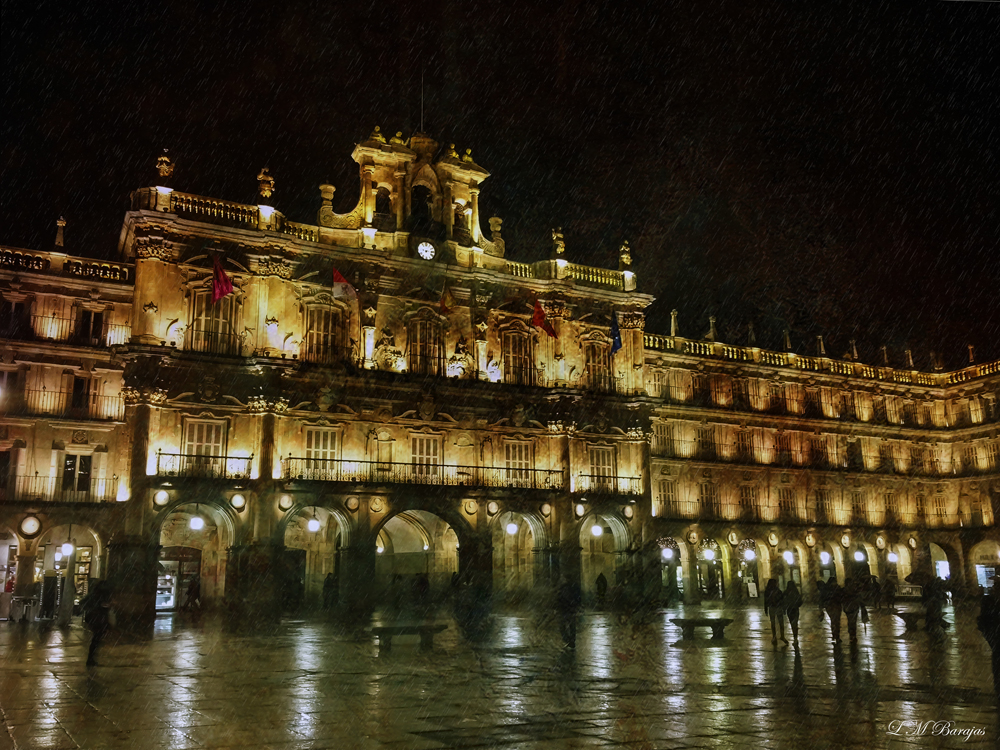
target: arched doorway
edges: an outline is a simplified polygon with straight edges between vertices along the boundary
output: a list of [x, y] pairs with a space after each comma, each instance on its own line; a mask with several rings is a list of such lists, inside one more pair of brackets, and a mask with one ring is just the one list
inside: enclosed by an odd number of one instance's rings
[[524, 601], [538, 582], [535, 576], [540, 576], [539, 565], [539, 550], [545, 547], [544, 525], [536, 518], [515, 512], [507, 512], [498, 515], [493, 525], [493, 589], [495, 597], [509, 604], [516, 604]]
[[725, 595], [725, 585], [723, 569], [722, 551], [717, 541], [707, 537], [702, 539], [699, 545], [696, 562], [699, 586], [702, 599], [707, 600], [723, 600]]
[[682, 555], [684, 549], [673, 537], [660, 537], [657, 541], [661, 563], [661, 583], [664, 605], [669, 606], [675, 602], [682, 602], [684, 595], [684, 576]]
[[62, 524], [46, 530], [38, 539], [35, 560], [35, 581], [41, 584], [37, 593], [40, 597], [38, 615], [39, 619], [60, 619], [67, 622], [74, 609], [88, 592], [93, 579], [101, 577], [101, 561], [104, 551], [100, 537], [88, 527], [77, 524]]
[[839, 549], [828, 543], [819, 544], [817, 553], [818, 565], [818, 580], [825, 582], [832, 581], [836, 583], [840, 583], [839, 577], [837, 571], [837, 564], [840, 553]]
[[743, 539], [737, 546], [735, 552], [735, 560], [737, 568], [737, 575], [742, 588], [742, 594], [751, 600], [759, 597], [762, 591], [760, 569], [761, 562], [757, 547], [756, 541], [752, 539]]
[[445, 598], [457, 582], [460, 543], [455, 530], [445, 521], [434, 513], [422, 510], [405, 510], [389, 518], [377, 532], [376, 547], [375, 584], [381, 596], [382, 603], [396, 610], [428, 606]]
[[847, 562], [846, 560], [847, 577], [857, 579], [866, 579], [875, 574], [875, 562], [871, 553], [867, 546], [862, 544], [858, 544], [849, 548]]
[[996, 581], [990, 578], [1000, 570], [1000, 544], [993, 540], [983, 540], [972, 547], [969, 552], [969, 563], [972, 567], [976, 584], [979, 588], [981, 594], [995, 585]]
[[951, 562], [947, 553], [941, 546], [932, 542], [929, 546], [931, 557], [931, 564], [933, 575], [937, 578], [944, 580], [950, 579], [953, 573]]
[[580, 526], [579, 539], [581, 550], [581, 590], [584, 597], [593, 601], [596, 594], [598, 576], [603, 575], [609, 584], [609, 595], [613, 598], [626, 589], [635, 588], [634, 596], [638, 598], [641, 581], [631, 580], [626, 565], [626, 556], [629, 545], [628, 527], [618, 518], [609, 514], [591, 514], [584, 518]]
[[794, 582], [801, 591], [802, 585], [802, 561], [800, 552], [794, 545], [786, 542], [782, 547], [775, 549], [775, 558], [772, 564], [772, 576], [778, 579], [779, 586], [784, 590], [789, 582]]
[[344, 545], [346, 522], [335, 511], [317, 506], [309, 506], [300, 509], [288, 519], [284, 532], [284, 550], [282, 563], [280, 567], [282, 608], [286, 612], [292, 612], [302, 609], [328, 608], [336, 604], [339, 597], [339, 551]]
[[18, 559], [19, 541], [16, 535], [6, 527], [0, 525], [0, 620], [9, 619], [13, 594], [15, 589]]
[[160, 548], [157, 570], [156, 602], [155, 607], [158, 612], [201, 609], [220, 605], [224, 596], [227, 550], [233, 543], [233, 529], [229, 518], [218, 508], [211, 504], [181, 503], [168, 510], [161, 518], [158, 536]]

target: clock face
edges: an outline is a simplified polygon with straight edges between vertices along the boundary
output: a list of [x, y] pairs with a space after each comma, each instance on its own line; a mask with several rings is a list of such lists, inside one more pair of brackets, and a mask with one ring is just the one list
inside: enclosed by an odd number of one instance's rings
[[33, 516], [28, 516], [21, 521], [20, 530], [25, 537], [31, 537], [38, 533], [41, 527], [41, 524], [38, 518]]
[[435, 247], [430, 242], [422, 242], [417, 246], [417, 250], [420, 257], [426, 260], [430, 260], [434, 258], [436, 251]]

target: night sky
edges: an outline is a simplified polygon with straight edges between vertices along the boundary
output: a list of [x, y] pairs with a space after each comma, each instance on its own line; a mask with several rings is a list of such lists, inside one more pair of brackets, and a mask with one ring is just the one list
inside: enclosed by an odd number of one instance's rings
[[824, 334], [829, 356], [841, 356], [855, 337], [863, 360], [880, 364], [883, 344], [893, 365], [903, 366], [903, 349], [912, 345], [918, 368], [929, 369], [932, 348], [950, 368], [968, 362], [967, 343], [975, 344], [977, 361], [1000, 357], [1000, 204], [997, 175], [1000, 3], [947, 1], [904, 3], [700, 2], [398, 2], [188, 2], [2, 3], [2, 128], [0, 132], [0, 244], [50, 249], [57, 215], [67, 216], [67, 252], [113, 258], [128, 193], [155, 182], [152, 166], [164, 146], [178, 165], [173, 184], [181, 191], [255, 203], [256, 173], [267, 164], [278, 183], [274, 204], [292, 220], [314, 223], [321, 181], [336, 184], [338, 211], [354, 206], [360, 185], [349, 152], [379, 124], [387, 134], [419, 130], [423, 76], [424, 130], [445, 145], [453, 141], [492, 173], [481, 193], [481, 216], [501, 215], [509, 259], [527, 261], [548, 257], [551, 227], [563, 226], [569, 260], [615, 268], [620, 240], [630, 239], [641, 290], [658, 296], [646, 328], [667, 333], [671, 308], [679, 309], [682, 335], [700, 338], [715, 314], [722, 340], [744, 345], [752, 322], [760, 347], [779, 348], [785, 327], [797, 352], [815, 354], [815, 335]]

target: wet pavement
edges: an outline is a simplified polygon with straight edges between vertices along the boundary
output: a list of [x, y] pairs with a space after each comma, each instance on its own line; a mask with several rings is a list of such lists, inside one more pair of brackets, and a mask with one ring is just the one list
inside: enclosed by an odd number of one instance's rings
[[[0, 735], [0, 750], [7, 748], [278, 748], [351, 750], [355, 748], [553, 750], [571, 748], [836, 748], [997, 747], [1000, 733], [987, 646], [975, 628], [976, 605], [959, 612], [941, 647], [932, 649], [927, 632], [905, 632], [901, 620], [877, 611], [854, 649], [846, 642], [835, 649], [815, 607], [803, 608], [799, 649], [770, 643], [770, 627], [760, 610], [706, 606], [660, 610], [643, 619], [590, 611], [580, 617], [576, 652], [562, 648], [556, 621], [528, 613], [496, 614], [490, 634], [477, 644], [466, 640], [450, 616], [437, 617], [450, 628], [436, 636], [433, 653], [421, 652], [417, 636], [396, 637], [391, 653], [379, 657], [376, 639], [362, 630], [319, 618], [285, 621], [273, 635], [229, 634], [210, 618], [194, 623], [177, 616], [159, 616], [153, 641], [107, 643], [99, 655], [100, 667], [85, 667], [88, 632], [78, 624], [66, 630], [0, 623], [0, 708], [5, 729]], [[724, 614], [735, 619], [722, 642], [711, 642], [706, 628], [684, 643], [670, 617]]]

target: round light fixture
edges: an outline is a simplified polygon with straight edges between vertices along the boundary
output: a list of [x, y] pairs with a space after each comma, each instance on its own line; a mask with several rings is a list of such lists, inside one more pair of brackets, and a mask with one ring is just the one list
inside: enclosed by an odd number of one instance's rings
[[65, 542], [61, 547], [61, 551], [63, 555], [68, 556], [72, 554], [74, 547], [71, 542]]
[[487, 510], [490, 515], [495, 515], [499, 509], [499, 505], [495, 502], [492, 501], [487, 504]]
[[628, 519], [632, 519], [634, 515], [634, 508], [630, 505], [626, 505], [623, 510], [624, 515]]
[[664, 560], [669, 560], [673, 558], [673, 549], [669, 548], [664, 548], [661, 553]]
[[58, 551], [54, 553], [54, 560], [57, 562], [61, 561], [63, 558], [62, 552]]
[[859, 550], [854, 553], [854, 560], [858, 562], [863, 562], [865, 559], [865, 554]]
[[585, 507], [581, 504], [577, 504], [575, 507], [575, 512], [578, 517], [582, 517], [585, 512]]
[[794, 562], [794, 556], [792, 552], [788, 550], [785, 550], [782, 556], [784, 560], [788, 565], [792, 565]]
[[595, 537], [601, 537], [603, 534], [603, 528], [598, 524], [596, 524], [591, 527], [591, 534]]
[[426, 551], [430, 550], [429, 549], [429, 545], [425, 544], [423, 546], [423, 550]]
[[548, 517], [551, 512], [551, 505], [547, 503], [543, 503], [540, 509], [542, 515]]
[[234, 509], [241, 510], [246, 507], [246, 499], [244, 495], [240, 494], [235, 494], [231, 497], [230, 502]]
[[384, 548], [381, 546], [377, 546], [376, 550], [378, 554], [382, 554], [384, 552]]
[[508, 535], [513, 535], [517, 534], [519, 528], [517, 524], [513, 522], [511, 522], [506, 525], [506, 531]]
[[307, 523], [307, 530], [314, 533], [319, 531], [321, 527], [321, 524], [319, 520], [315, 518], [310, 518]]
[[744, 560], [748, 562], [755, 560], [756, 554], [754, 550], [750, 549], [746, 549], [744, 552]]
[[703, 556], [705, 560], [709, 561], [713, 561], [715, 558], [715, 551], [710, 548], [706, 548], [703, 552]]
[[897, 563], [898, 561], [898, 556], [895, 552], [892, 552], [888, 553], [887, 558], [888, 562], [893, 563]]
[[203, 529], [205, 525], [204, 519], [196, 515], [191, 518], [189, 524], [190, 529], [193, 530], [198, 531]]
[[829, 552], [823, 551], [819, 554], [820, 558], [821, 565], [829, 565], [831, 560], [831, 556]]
[[26, 537], [32, 537], [38, 534], [41, 529], [41, 521], [35, 516], [27, 516], [20, 522], [19, 529], [22, 535]]
[[293, 504], [293, 498], [289, 495], [285, 494], [279, 497], [278, 504], [279, 510], [285, 511], [289, 510]]
[[160, 489], [154, 495], [153, 500], [155, 505], [160, 506], [165, 506], [169, 501], [169, 493], [165, 490]]

